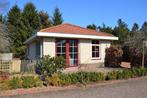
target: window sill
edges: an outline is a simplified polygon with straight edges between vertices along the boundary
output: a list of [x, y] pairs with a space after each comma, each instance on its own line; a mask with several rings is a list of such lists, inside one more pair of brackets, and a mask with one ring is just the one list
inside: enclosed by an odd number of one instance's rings
[[102, 58], [98, 57], [95, 57], [90, 59], [94, 60], [100, 60]]

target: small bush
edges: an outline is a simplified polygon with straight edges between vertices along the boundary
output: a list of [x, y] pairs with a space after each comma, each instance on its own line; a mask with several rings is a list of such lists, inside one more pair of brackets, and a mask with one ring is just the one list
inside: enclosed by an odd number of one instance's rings
[[66, 66], [66, 62], [64, 58], [62, 57], [55, 57], [45, 56], [37, 63], [36, 68], [36, 73], [43, 75], [51, 76], [56, 73], [60, 73]]
[[8, 84], [11, 90], [12, 89], [22, 88], [22, 80], [18, 77], [13, 77], [8, 83]]
[[133, 75], [133, 77], [138, 77], [147, 75], [147, 69], [143, 68], [134, 68], [132, 69], [131, 70], [131, 71]]
[[119, 72], [117, 71], [111, 71], [113, 72], [108, 72], [106, 76], [106, 80], [116, 80], [117, 78], [117, 76]]
[[[134, 48], [130, 48], [131, 56], [130, 54], [130, 59], [131, 67], [137, 67], [137, 68], [141, 67], [142, 63], [142, 51], [138, 49]], [[145, 62], [146, 64], [146, 60], [145, 58]]]
[[42, 82], [38, 77], [30, 76], [24, 76], [20, 77], [14, 77], [10, 80], [9, 80], [8, 84], [10, 88], [11, 89], [24, 88], [30, 88], [35, 87], [42, 86]]
[[132, 74], [131, 70], [124, 70], [120, 72], [118, 72], [117, 78], [120, 79], [128, 79], [132, 77], [133, 77], [133, 72]]
[[25, 88], [30, 88], [40, 86], [42, 85], [42, 81], [37, 77], [31, 76], [23, 76], [21, 77], [22, 83], [22, 87]]
[[120, 67], [122, 60], [122, 58], [123, 52], [121, 48], [116, 46], [111, 46], [111, 47], [106, 49], [105, 62], [105, 66], [108, 67]]
[[59, 75], [61, 82], [62, 86], [63, 85], [78, 84], [79, 83], [85, 84], [90, 82], [103, 81], [105, 78], [104, 74], [99, 72], [76, 72], [78, 73], [65, 74], [61, 74]]
[[61, 85], [61, 81], [58, 74], [54, 74], [49, 78], [48, 76], [46, 80], [47, 80], [49, 85], [56, 86], [60, 86]]

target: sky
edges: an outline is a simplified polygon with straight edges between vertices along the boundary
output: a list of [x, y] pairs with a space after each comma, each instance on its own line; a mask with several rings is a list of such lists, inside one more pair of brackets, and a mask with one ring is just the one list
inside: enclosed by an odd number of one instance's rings
[[89, 24], [94, 24], [98, 25], [98, 26], [103, 24], [104, 23], [109, 26], [113, 27], [117, 24], [117, 20], [120, 18], [128, 24], [129, 28], [131, 28], [134, 22], [137, 22], [139, 25], [140, 26], [142, 25], [144, 21], [147, 21], [147, 0], [0, 0], [0, 13], [6, 14], [11, 7], [16, 4], [22, 9], [27, 2], [33, 2], [36, 7], [39, 11], [42, 10], [47, 11], [51, 17], [55, 8], [55, 7], [59, 7], [62, 13], [63, 17], [65, 23], [70, 23], [81, 26], [85, 27]]

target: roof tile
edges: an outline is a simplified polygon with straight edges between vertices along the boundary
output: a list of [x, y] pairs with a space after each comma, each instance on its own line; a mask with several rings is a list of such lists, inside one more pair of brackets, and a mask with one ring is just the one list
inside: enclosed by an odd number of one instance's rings
[[62, 24], [55, 26], [40, 30], [40, 32], [56, 33], [71, 34], [76, 34], [85, 35], [89, 35], [104, 36], [113, 36], [113, 35], [108, 33], [102, 32], [97, 32], [99, 31], [89, 29], [74, 25], [67, 23], [63, 23], [65, 24]]

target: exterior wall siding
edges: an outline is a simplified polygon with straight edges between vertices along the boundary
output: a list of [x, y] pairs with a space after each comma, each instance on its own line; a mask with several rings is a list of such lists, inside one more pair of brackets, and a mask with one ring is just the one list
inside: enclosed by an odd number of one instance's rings
[[99, 55], [101, 56], [98, 58], [92, 58], [92, 46], [91, 42], [92, 40], [81, 39], [80, 41], [79, 39], [79, 64], [92, 64], [97, 63], [104, 62], [105, 54], [105, 50], [108, 46], [109, 48], [111, 43], [110, 41], [100, 41], [100, 51], [99, 49], [100, 53]]
[[43, 41], [43, 55], [51, 55], [49, 56], [54, 57], [55, 55], [55, 49], [56, 51], [55, 46], [55, 38], [44, 38]]
[[[94, 64], [104, 62], [105, 56], [105, 50], [108, 46], [109, 48], [111, 44], [111, 41], [108, 41], [100, 40], [100, 55], [99, 53], [100, 57], [98, 58], [92, 58], [92, 43], [91, 45], [92, 40], [83, 39], [79, 39], [78, 44], [78, 60], [79, 64]], [[49, 56], [54, 57], [56, 55], [56, 51], [55, 38], [43, 38], [42, 40], [41, 49], [41, 53], [40, 58], [43, 54], [43, 56], [46, 55], [51, 55]], [[36, 43], [34, 42], [29, 45], [30, 49], [29, 54], [29, 59], [35, 59], [36, 55]]]

